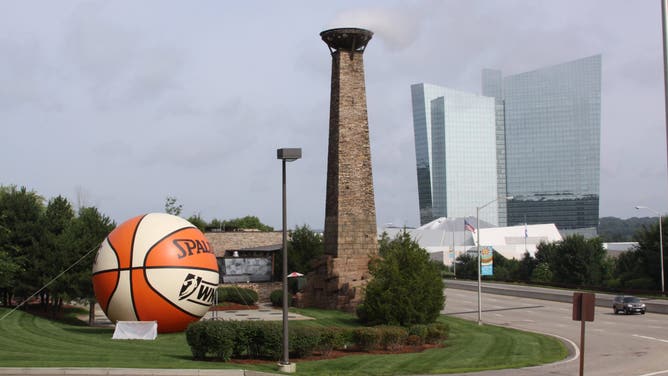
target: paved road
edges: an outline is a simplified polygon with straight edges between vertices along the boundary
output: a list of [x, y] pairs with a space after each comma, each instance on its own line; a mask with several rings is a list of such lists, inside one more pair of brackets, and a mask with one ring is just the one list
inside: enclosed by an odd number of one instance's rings
[[[668, 315], [651, 313], [644, 315], [614, 315], [611, 308], [596, 307], [595, 322], [586, 323], [585, 374], [589, 376], [645, 376], [668, 375]], [[579, 347], [580, 335], [580, 323], [572, 320], [572, 305], [568, 303], [483, 293], [482, 321], [486, 323], [561, 336]], [[446, 288], [445, 292], [447, 297], [445, 314], [477, 321], [477, 291]], [[496, 376], [523, 375], [531, 376], [546, 375], [578, 375], [579, 360], [574, 358], [567, 361], [545, 366], [511, 370], [485, 372], [465, 375], [492, 375]]]

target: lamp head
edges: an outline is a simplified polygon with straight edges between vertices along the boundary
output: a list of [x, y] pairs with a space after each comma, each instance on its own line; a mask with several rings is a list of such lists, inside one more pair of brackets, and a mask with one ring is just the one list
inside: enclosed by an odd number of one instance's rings
[[277, 149], [277, 159], [285, 160], [285, 161], [289, 162], [294, 161], [301, 158], [302, 156], [302, 149], [300, 148], [280, 148], [282, 149]]

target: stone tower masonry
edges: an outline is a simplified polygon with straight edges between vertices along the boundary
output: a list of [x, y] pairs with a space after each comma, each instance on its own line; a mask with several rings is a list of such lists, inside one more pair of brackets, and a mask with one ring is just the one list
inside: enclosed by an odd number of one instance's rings
[[353, 311], [362, 298], [362, 289], [369, 277], [368, 263], [371, 257], [377, 254], [377, 232], [365, 87], [363, 52], [373, 33], [367, 30], [354, 28], [343, 28], [323, 31], [320, 35], [329, 48], [332, 56], [332, 67], [326, 205], [326, 212], [324, 232], [324, 255], [314, 273], [309, 274], [303, 302], [307, 306]]

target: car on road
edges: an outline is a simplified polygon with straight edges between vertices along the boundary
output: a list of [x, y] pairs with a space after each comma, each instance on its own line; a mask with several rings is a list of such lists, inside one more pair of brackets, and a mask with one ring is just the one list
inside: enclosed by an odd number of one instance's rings
[[622, 312], [626, 314], [638, 313], [645, 314], [646, 310], [646, 304], [642, 303], [640, 299], [634, 296], [627, 296], [621, 295], [614, 298], [612, 307], [615, 314]]

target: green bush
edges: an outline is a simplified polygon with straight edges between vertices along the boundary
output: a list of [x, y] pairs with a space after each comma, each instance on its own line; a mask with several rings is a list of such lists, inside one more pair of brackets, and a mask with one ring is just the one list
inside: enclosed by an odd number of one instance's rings
[[651, 278], [645, 277], [633, 279], [624, 282], [624, 287], [629, 289], [648, 290], [655, 289], [656, 287], [655, 281]]
[[372, 277], [365, 289], [364, 301], [358, 306], [357, 313], [360, 320], [367, 325], [393, 325], [408, 326], [414, 324], [423, 324], [435, 322], [444, 306], [445, 300], [443, 292], [444, 284], [438, 266], [431, 261], [428, 253], [415, 242], [408, 233], [404, 231], [398, 234], [393, 240], [382, 242], [379, 251], [383, 258], [374, 260], [370, 263], [369, 270]]
[[[270, 301], [273, 307], [282, 307], [283, 303], [283, 291], [280, 289], [276, 290], [273, 290], [270, 294]], [[292, 295], [288, 294], [288, 306], [292, 306]]]
[[312, 328], [296, 327], [298, 328], [291, 328], [289, 334], [289, 338], [290, 352], [297, 358], [309, 357], [316, 349], [320, 341], [320, 330], [315, 330]]
[[421, 324], [417, 324], [409, 327], [408, 330], [409, 337], [411, 336], [415, 336], [418, 338], [412, 340], [418, 342], [413, 345], [421, 345], [425, 343], [427, 336], [428, 332], [428, 328], [427, 325]]
[[206, 334], [206, 325], [204, 321], [200, 321], [189, 324], [186, 330], [186, 340], [191, 350], [193, 356], [195, 360], [200, 360], [204, 359], [208, 351], [208, 345], [205, 338]]
[[408, 336], [408, 331], [404, 328], [397, 326], [380, 326], [376, 328], [381, 332], [381, 344], [383, 349], [392, 351], [401, 348], [405, 343]]
[[449, 332], [449, 326], [446, 324], [438, 322], [427, 324], [427, 335], [425, 339], [425, 343], [433, 344], [437, 344], [448, 338]]
[[325, 327], [320, 330], [320, 334], [319, 341], [316, 349], [324, 355], [328, 355], [332, 350], [344, 348], [345, 344], [346, 346], [347, 333], [345, 329], [334, 327]]
[[252, 305], [256, 304], [259, 299], [258, 293], [254, 290], [249, 288], [241, 288], [232, 286], [234, 287], [218, 287], [218, 302], [231, 302], [239, 304], [248, 305]]
[[370, 351], [374, 350], [378, 348], [381, 342], [382, 337], [382, 333], [378, 329], [374, 327], [364, 327], [353, 329], [352, 335], [354, 344], [362, 351]]
[[237, 358], [248, 357], [252, 357], [251, 346], [252, 348], [252, 341], [255, 335], [256, 327], [255, 322], [249, 321], [242, 321], [231, 320], [226, 322], [226, 323], [234, 333], [233, 350], [233, 357]]
[[234, 345], [233, 340], [235, 337], [235, 331], [223, 321], [199, 321], [189, 325], [186, 331], [186, 339], [191, 349], [194, 359], [205, 359], [207, 354], [213, 354], [216, 359], [224, 361], [228, 361], [233, 353]]
[[283, 339], [282, 326], [280, 322], [272, 321], [266, 321], [264, 322], [253, 322], [256, 326], [253, 332], [252, 344], [253, 352], [255, 358], [268, 358], [274, 360], [279, 360], [282, 354], [283, 345], [282, 340]]
[[423, 339], [420, 336], [412, 334], [410, 336], [409, 334], [406, 340], [406, 344], [410, 346], [420, 346], [424, 343]]

